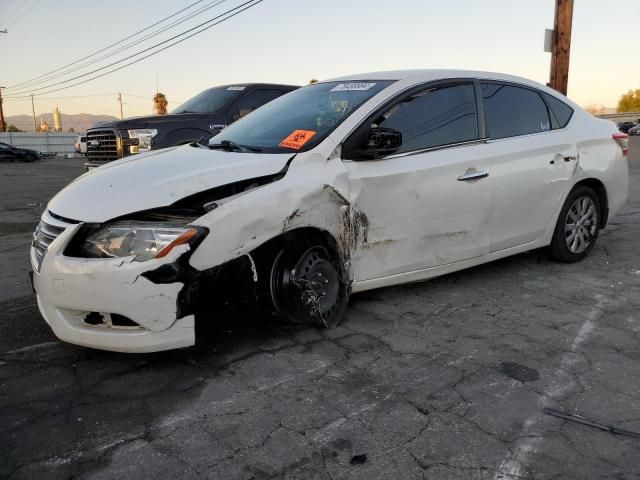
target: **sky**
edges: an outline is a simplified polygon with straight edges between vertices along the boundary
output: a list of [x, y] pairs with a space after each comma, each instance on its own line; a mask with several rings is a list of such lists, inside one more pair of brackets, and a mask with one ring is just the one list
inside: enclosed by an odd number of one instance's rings
[[[522, 76], [544, 83], [548, 82], [550, 54], [543, 51], [544, 29], [553, 27], [554, 0], [265, 0], [258, 5], [166, 51], [100, 79], [65, 90], [35, 97], [36, 114], [50, 112], [57, 106], [64, 113], [120, 114], [116, 92], [122, 92], [125, 117], [152, 113], [152, 97], [158, 87], [169, 99], [169, 111], [204, 89], [217, 85], [244, 82], [306, 84], [312, 78], [323, 79], [353, 73], [411, 68], [454, 68], [495, 71]], [[9, 33], [0, 35], [0, 85], [10, 87], [66, 65], [115, 42], [191, 4], [197, 0], [113, 0], [97, 2], [82, 0], [0, 0], [0, 30], [7, 28]], [[618, 98], [629, 89], [640, 88], [640, 63], [630, 34], [640, 22], [640, 9], [631, 7], [639, 0], [575, 0], [568, 96], [581, 105], [616, 106]], [[225, 0], [219, 5], [153, 39], [94, 64], [90, 69], [98, 68], [183, 31], [247, 0]], [[10, 98], [22, 90], [18, 86], [3, 91], [5, 115], [31, 114], [31, 98]], [[203, 0], [181, 16], [213, 1]], [[37, 88], [69, 78], [63, 77], [30, 88]], [[86, 72], [78, 69], [71, 77]]]

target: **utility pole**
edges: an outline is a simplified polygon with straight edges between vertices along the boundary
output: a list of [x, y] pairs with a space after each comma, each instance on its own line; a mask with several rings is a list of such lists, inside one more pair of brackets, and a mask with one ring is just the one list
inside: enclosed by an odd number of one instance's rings
[[4, 86], [0, 86], [0, 132], [5, 132], [6, 130], [5, 118], [4, 117], [3, 108], [2, 89], [6, 88]]
[[553, 36], [550, 76], [549, 86], [564, 95], [568, 94], [567, 93], [570, 53], [572, 22], [574, 0], [555, 0], [555, 14]]
[[35, 111], [34, 100], [34, 95], [32, 94], [31, 93], [32, 112], [33, 116], [34, 132], [37, 132], [37, 128]]
[[121, 119], [125, 118], [123, 116], [123, 106], [121, 94], [122, 93], [118, 92], [118, 100], [120, 107], [120, 109]]

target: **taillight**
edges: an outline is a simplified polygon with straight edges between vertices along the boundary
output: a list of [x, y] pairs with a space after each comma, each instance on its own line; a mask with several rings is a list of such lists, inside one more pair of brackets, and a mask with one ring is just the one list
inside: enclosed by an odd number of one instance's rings
[[612, 137], [616, 142], [622, 150], [623, 156], [625, 156], [628, 154], [629, 144], [628, 135], [623, 133], [616, 133], [612, 135]]

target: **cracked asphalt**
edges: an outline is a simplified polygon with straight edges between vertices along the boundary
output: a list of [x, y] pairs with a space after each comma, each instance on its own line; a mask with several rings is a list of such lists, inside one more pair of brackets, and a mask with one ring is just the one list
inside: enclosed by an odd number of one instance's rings
[[96, 351], [57, 342], [39, 315], [26, 275], [26, 257], [30, 235], [45, 204], [54, 192], [82, 172], [80, 159], [54, 159], [35, 164], [0, 164], [0, 265], [0, 477], [11, 479], [121, 478], [302, 479], [640, 479], [640, 439], [615, 435], [543, 414], [545, 405], [631, 430], [640, 430], [640, 138], [631, 138], [629, 203], [622, 213], [612, 219], [587, 260], [571, 265], [553, 263], [539, 250], [422, 283], [378, 290], [354, 296], [345, 322], [331, 331], [294, 327], [239, 317], [216, 327], [205, 345], [167, 353], [132, 355]]

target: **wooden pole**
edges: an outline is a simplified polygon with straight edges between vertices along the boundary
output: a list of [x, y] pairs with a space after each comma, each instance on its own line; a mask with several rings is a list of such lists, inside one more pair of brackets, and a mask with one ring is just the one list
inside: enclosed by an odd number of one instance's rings
[[121, 94], [122, 93], [118, 92], [118, 100], [120, 107], [120, 109], [121, 119], [125, 118], [123, 116], [123, 106]]
[[3, 110], [2, 89], [6, 87], [0, 87], [0, 132], [4, 132], [6, 131], [6, 127], [4, 115]]
[[34, 95], [32, 94], [31, 93], [32, 112], [33, 118], [34, 132], [37, 132], [37, 127], [35, 111], [34, 100]]
[[552, 50], [550, 76], [549, 86], [566, 96], [567, 93], [569, 68], [571, 37], [573, 9], [574, 0], [556, 0], [555, 9], [554, 32], [554, 40]]

